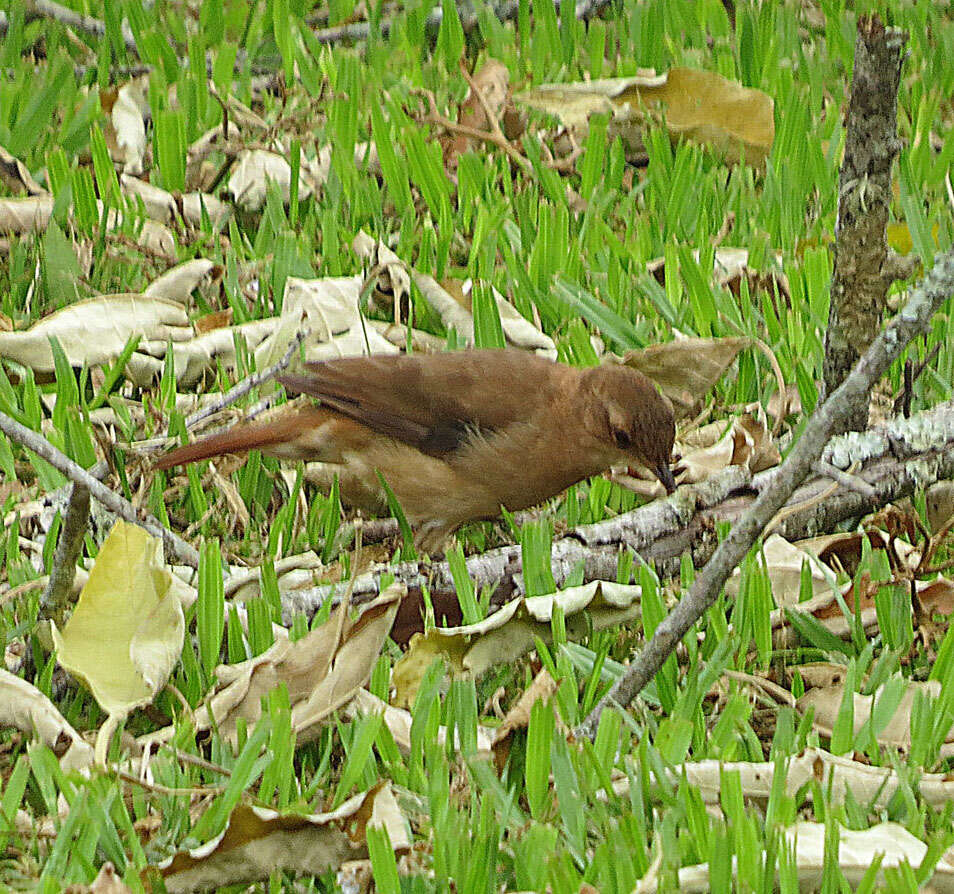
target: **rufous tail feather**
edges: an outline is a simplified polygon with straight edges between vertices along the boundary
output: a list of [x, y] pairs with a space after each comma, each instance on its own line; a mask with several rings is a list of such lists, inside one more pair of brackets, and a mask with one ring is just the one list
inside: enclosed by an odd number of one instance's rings
[[240, 424], [229, 430], [174, 449], [157, 460], [154, 469], [163, 470], [178, 465], [183, 465], [225, 454], [246, 452], [253, 449], [262, 449], [296, 440], [302, 429], [302, 420], [294, 412], [281, 417], [271, 417], [267, 422]]

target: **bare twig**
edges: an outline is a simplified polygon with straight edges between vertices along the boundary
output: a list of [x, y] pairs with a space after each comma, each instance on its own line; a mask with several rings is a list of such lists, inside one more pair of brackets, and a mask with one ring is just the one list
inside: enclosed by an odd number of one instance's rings
[[870, 499], [876, 496], [877, 490], [863, 479], [856, 475], [837, 468], [829, 463], [820, 460], [812, 464], [812, 471], [819, 475], [828, 477], [842, 486], [854, 491], [862, 496]]
[[80, 555], [88, 525], [90, 504], [90, 491], [82, 484], [74, 482], [66, 510], [62, 518], [62, 524], [47, 586], [40, 603], [40, 616], [45, 619], [51, 619], [60, 626], [71, 593], [78, 559]]
[[772, 485], [764, 490], [733, 528], [698, 575], [688, 593], [659, 625], [651, 639], [617, 682], [576, 730], [578, 736], [594, 737], [603, 710], [609, 705], [627, 707], [659, 669], [691, 627], [715, 601], [724, 584], [767, 525], [821, 456], [827, 442], [851, 417], [859, 403], [866, 403], [870, 390], [913, 338], [927, 329], [934, 313], [954, 291], [954, 249], [936, 256], [934, 266], [892, 322], [881, 332], [835, 392], [812, 415], [802, 435], [784, 462], [774, 473]]
[[[451, 133], [461, 134], [470, 138], [493, 144], [503, 150], [514, 163], [528, 172], [533, 172], [532, 163], [516, 149], [497, 126], [497, 132], [482, 130], [452, 121], [438, 111], [433, 95], [428, 91], [419, 91], [415, 92], [423, 93], [429, 101], [430, 109], [424, 120], [429, 123], [436, 124]], [[478, 89], [477, 94], [482, 100], [482, 95]]]
[[[97, 38], [103, 38], [106, 34], [106, 27], [104, 22], [91, 16], [84, 15], [51, 0], [26, 0], [25, 9], [27, 21], [46, 18], [56, 21], [65, 27], [88, 35]], [[122, 26], [123, 43], [127, 51], [138, 58], [138, 50], [134, 36], [128, 24], [123, 21]]]
[[251, 374], [227, 391], [216, 401], [190, 415], [184, 422], [187, 429], [192, 427], [201, 421], [231, 405], [265, 382], [273, 378], [287, 367], [308, 333], [307, 329], [301, 329], [297, 334], [281, 359], [271, 366], [260, 372]]
[[79, 483], [86, 487], [91, 495], [111, 511], [128, 522], [139, 525], [153, 535], [161, 538], [167, 550], [180, 562], [194, 568], [198, 568], [199, 557], [196, 550], [150, 515], [140, 512], [128, 501], [97, 480], [84, 469], [56, 448], [41, 435], [27, 428], [0, 411], [0, 430], [17, 443], [31, 450], [65, 475], [75, 483]]
[[940, 339], [930, 350], [924, 360], [916, 365], [911, 372], [910, 384], [905, 377], [905, 382], [900, 394], [896, 397], [893, 408], [894, 415], [896, 415], [902, 412], [906, 403], [910, 403], [911, 396], [910, 392], [913, 388], [914, 383], [918, 380], [925, 370], [934, 362], [938, 355], [942, 344]]

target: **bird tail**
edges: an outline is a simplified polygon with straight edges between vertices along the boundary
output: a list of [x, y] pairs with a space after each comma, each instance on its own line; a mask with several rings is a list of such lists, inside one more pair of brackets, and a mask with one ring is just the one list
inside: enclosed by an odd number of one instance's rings
[[160, 457], [154, 466], [155, 470], [165, 470], [177, 465], [183, 465], [225, 454], [246, 452], [253, 449], [261, 449], [268, 452], [269, 448], [293, 441], [301, 432], [303, 422], [298, 413], [285, 413], [271, 416], [262, 422], [239, 424], [229, 430], [195, 442], [181, 446]]

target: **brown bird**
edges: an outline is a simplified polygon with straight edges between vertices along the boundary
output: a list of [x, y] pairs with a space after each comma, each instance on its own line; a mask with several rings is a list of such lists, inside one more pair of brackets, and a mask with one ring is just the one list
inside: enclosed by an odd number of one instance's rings
[[275, 457], [335, 464], [338, 469], [340, 492], [345, 503], [378, 513], [387, 506], [376, 472], [380, 472], [396, 495], [423, 548], [436, 552], [462, 523], [499, 516], [501, 506], [513, 511], [530, 507], [615, 464], [646, 465], [671, 493], [676, 485], [669, 465], [675, 432], [672, 407], [646, 376], [624, 365], [577, 369], [518, 350], [472, 350], [439, 354], [360, 357], [305, 364], [305, 372], [278, 377], [287, 390], [316, 397], [321, 405], [287, 404], [269, 417], [175, 449], [158, 460], [157, 469], [255, 448]]

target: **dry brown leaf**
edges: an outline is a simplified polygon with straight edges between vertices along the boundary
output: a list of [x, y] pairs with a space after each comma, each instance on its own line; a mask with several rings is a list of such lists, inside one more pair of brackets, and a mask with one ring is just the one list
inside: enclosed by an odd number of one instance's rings
[[[341, 715], [346, 719], [353, 719], [359, 716], [379, 713], [401, 753], [409, 754], [411, 750], [411, 730], [413, 718], [408, 710], [390, 705], [375, 696], [366, 689], [361, 689], [342, 711]], [[496, 730], [478, 723], [477, 730], [475, 756], [482, 758], [491, 757]], [[437, 728], [436, 742], [443, 748], [447, 740], [447, 727], [442, 725]], [[455, 731], [455, 748], [459, 747]]]
[[203, 334], [210, 331], [227, 327], [231, 324], [233, 316], [233, 309], [230, 307], [223, 310], [216, 311], [205, 315], [195, 320], [194, 326], [197, 334]]
[[[262, 149], [247, 149], [240, 152], [233, 165], [228, 182], [228, 191], [234, 202], [246, 211], [258, 211], [264, 207], [268, 181], [273, 181], [278, 187], [285, 202], [290, 200], [291, 165], [282, 154]], [[301, 158], [299, 173], [299, 196], [302, 200], [312, 195], [324, 184], [330, 171], [331, 149], [327, 146], [315, 159]]]
[[640, 371], [655, 382], [663, 394], [671, 400], [678, 416], [686, 416], [722, 376], [742, 350], [752, 345], [752, 340], [746, 337], [733, 338], [684, 338], [627, 353], [623, 358], [624, 363]]
[[31, 196], [47, 196], [47, 191], [34, 180], [28, 168], [17, 158], [8, 152], [4, 147], [0, 145], [0, 180], [10, 192], [17, 193], [22, 191]]
[[[46, 228], [52, 215], [53, 197], [44, 195], [25, 198], [0, 200], [0, 232], [11, 232], [17, 234], [42, 231]], [[137, 225], [133, 242], [154, 254], [175, 259], [175, 238], [167, 227], [157, 221], [148, 219]], [[100, 221], [105, 214], [107, 230], [111, 232], [123, 225], [124, 215], [111, 208], [107, 210], [101, 201], [97, 201], [97, 213]]]
[[89, 894], [132, 894], [132, 889], [127, 886], [117, 874], [115, 868], [112, 863], [107, 861], [102, 866], [100, 871], [95, 879], [88, 888]]
[[[836, 637], [845, 638], [849, 636], [852, 623], [844, 616], [835, 594], [831, 592], [822, 592], [811, 599], [786, 608], [775, 609], [771, 614], [770, 621], [773, 632], [773, 646], [778, 649], [793, 647], [798, 638], [785, 611], [796, 611], [803, 614], [810, 615]], [[863, 599], [859, 614], [861, 626], [867, 635], [874, 635], [878, 630], [878, 622], [876, 610], [871, 599]], [[850, 590], [852, 586], [850, 582], [841, 589]], [[850, 604], [852, 596], [845, 599]]]
[[[813, 595], [829, 594], [835, 583], [835, 574], [815, 557], [793, 545], [777, 534], [772, 534], [765, 542], [759, 557], [760, 562], [767, 573], [776, 605], [780, 607], [797, 605], [800, 592], [802, 569], [803, 564], [807, 563], [810, 570]], [[726, 593], [733, 596], [738, 594], [742, 571], [737, 567], [725, 585]]]
[[872, 526], [866, 526], [864, 533], [855, 531], [830, 534], [798, 541], [796, 545], [803, 549], [816, 555], [819, 559], [837, 570], [844, 570], [849, 576], [854, 577], [861, 559], [862, 551], [862, 538], [867, 538], [871, 548], [886, 550], [893, 545], [893, 553], [889, 560], [894, 559], [902, 566], [912, 571], [917, 568], [921, 558], [921, 554], [917, 547], [896, 537], [892, 538], [884, 531]]
[[917, 594], [922, 607], [929, 615], [936, 614], [948, 616], [954, 612], [954, 582], [942, 576], [932, 581], [918, 581], [917, 586]]
[[[512, 303], [505, 298], [496, 288], [491, 287], [497, 307], [503, 333], [509, 345], [532, 351], [555, 360], [557, 356], [556, 346], [552, 339], [519, 313]], [[473, 327], [472, 314], [473, 281], [469, 278], [463, 281], [446, 277], [439, 285], [471, 316], [471, 328]]]
[[92, 765], [94, 757], [93, 749], [60, 713], [47, 696], [27, 681], [0, 667], [0, 727], [7, 729], [19, 729], [25, 736], [36, 737], [50, 748], [62, 753], [61, 766], [66, 770], [81, 769]]
[[563, 608], [569, 637], [581, 634], [592, 624], [592, 629], [599, 630], [630, 620], [639, 615], [640, 587], [599, 581], [584, 585], [566, 589], [550, 595], [515, 599], [479, 623], [451, 628], [435, 628], [412, 637], [407, 651], [397, 663], [392, 673], [393, 703], [402, 708], [413, 705], [420, 683], [429, 666], [438, 658], [442, 659], [453, 673], [478, 676], [491, 667], [514, 660], [532, 648], [536, 637], [551, 642], [551, 621], [554, 605]]
[[210, 282], [220, 279], [224, 271], [220, 266], [206, 259], [198, 258], [187, 261], [168, 270], [149, 284], [143, 291], [144, 297], [176, 301], [182, 304], [188, 303], [191, 293]]
[[0, 199], [0, 233], [22, 234], [28, 232], [39, 232], [45, 229], [51, 219], [54, 201], [52, 196], [47, 194], [39, 194], [24, 198], [6, 198]]
[[768, 429], [763, 412], [757, 414], [745, 413], [733, 420], [711, 423], [677, 438], [675, 450], [681, 457], [677, 470], [677, 480], [681, 483], [694, 483], [704, 480], [711, 475], [731, 465], [743, 466], [753, 473], [772, 467], [780, 462], [780, 453]]
[[[292, 724], [299, 742], [306, 742], [318, 734], [320, 725], [352, 699], [367, 682], [390, 630], [399, 604], [406, 591], [402, 584], [394, 583], [375, 601], [368, 604], [354, 621], [347, 617], [349, 606], [344, 602], [326, 622], [294, 643], [286, 639], [278, 640], [263, 654], [235, 665], [222, 665], [215, 669], [219, 684], [208, 702], [196, 711], [193, 723], [197, 732], [210, 729], [213, 716], [221, 737], [233, 743], [237, 740], [237, 724], [241, 717], [251, 727], [260, 718], [262, 697], [281, 683], [286, 684], [292, 709]], [[145, 746], [166, 741], [174, 734], [174, 727], [167, 727], [140, 739]]]
[[937, 534], [954, 515], [954, 481], [939, 481], [930, 486], [925, 495], [927, 521], [933, 534]]
[[[817, 782], [828, 803], [842, 805], [849, 793], [856, 802], [882, 809], [886, 808], [902, 784], [909, 784], [891, 767], [876, 767], [816, 748], [806, 748], [803, 752], [792, 757], [781, 766], [774, 761], [725, 761], [717, 758], [683, 763], [666, 770], [666, 778], [676, 786], [684, 778], [696, 789], [708, 807], [721, 805], [723, 784], [727, 776], [737, 776], [745, 802], [761, 803], [771, 796], [775, 783], [775, 774], [780, 771], [784, 777], [784, 789], [793, 798], [811, 781]], [[920, 774], [917, 788], [924, 801], [939, 808], [954, 798], [954, 781], [946, 774]], [[613, 792], [626, 798], [630, 790], [631, 779], [628, 773], [613, 770]], [[805, 790], [806, 798], [812, 799], [813, 791], [810, 787]]]
[[185, 222], [192, 226], [197, 227], [201, 225], [203, 209], [205, 211], [213, 227], [219, 228], [225, 225], [233, 214], [232, 207], [211, 194], [200, 192], [190, 192], [177, 196], [150, 183], [138, 178], [123, 174], [120, 181], [123, 194], [132, 201], [134, 208], [141, 199], [144, 213], [148, 218], [163, 223], [171, 223], [180, 213]]
[[368, 792], [354, 796], [330, 813], [306, 815], [286, 813], [240, 804], [234, 809], [222, 834], [193, 850], [180, 852], [159, 867], [167, 890], [172, 893], [204, 890], [238, 884], [246, 885], [266, 879], [275, 871], [317, 876], [350, 860], [367, 856], [366, 831], [368, 825], [386, 827], [393, 848], [397, 851], [407, 850], [411, 843], [406, 821], [401, 813], [389, 784], [383, 782]]
[[101, 95], [101, 103], [107, 115], [103, 123], [103, 134], [112, 159], [122, 166], [124, 173], [132, 175], [143, 174], [147, 144], [146, 137], [145, 115], [148, 110], [148, 102], [145, 94], [146, 78], [137, 78], [124, 84], [116, 91], [104, 91]]
[[[785, 412], [786, 416], [800, 416], [802, 412], [801, 397], [796, 385], [793, 384], [786, 387], [785, 394]], [[782, 410], [782, 400], [778, 391], [774, 391], [768, 401], [765, 408], [768, 415], [776, 420]]]
[[[473, 80], [491, 111], [499, 123], [509, 99], [509, 71], [503, 63], [493, 58], [488, 58], [474, 75]], [[491, 129], [481, 100], [470, 90], [460, 107], [458, 119], [459, 123], [468, 127], [483, 131]], [[444, 148], [445, 163], [455, 167], [459, 155], [478, 147], [473, 139], [463, 134], [449, 135]]]
[[[874, 883], [877, 890], [883, 890], [887, 884], [884, 869], [897, 870], [908, 864], [916, 873], [927, 855], [927, 845], [898, 823], [884, 822], [863, 830], [855, 830], [839, 827], [836, 863], [850, 888], [858, 887], [869, 871], [875, 856], [881, 855], [881, 864]], [[824, 823], [802, 821], [782, 830], [786, 848], [790, 851], [801, 891], [820, 890], [831, 859], [827, 844], [829, 831]], [[678, 869], [678, 890], [683, 894], [712, 891], [708, 864], [697, 864]], [[938, 861], [923, 888], [926, 892], [954, 892], [954, 864], [946, 854]], [[659, 888], [654, 864], [637, 886], [639, 894], [654, 894]]]
[[121, 353], [129, 339], [135, 335], [164, 343], [192, 338], [192, 329], [180, 304], [137, 294], [116, 294], [77, 302], [53, 313], [21, 332], [0, 332], [0, 357], [13, 360], [40, 372], [53, 372], [54, 362], [49, 340], [52, 335], [56, 337], [71, 364], [78, 367], [83, 365], [94, 366], [112, 361]]
[[361, 276], [349, 277], [331, 277], [307, 280], [294, 277], [286, 278], [281, 317], [274, 321], [273, 330], [255, 350], [257, 368], [263, 369], [279, 361], [286, 353], [288, 348], [300, 333], [306, 333], [303, 343], [306, 361], [317, 361], [364, 354], [396, 354], [398, 349], [362, 321], [358, 304], [361, 290]]
[[523, 692], [517, 702], [512, 706], [495, 732], [492, 745], [496, 764], [499, 770], [505, 765], [514, 732], [528, 728], [533, 707], [538, 701], [549, 702], [558, 689], [557, 684], [546, 668], [542, 668], [536, 675], [530, 686]]
[[[917, 681], [895, 678], [899, 682], [891, 681], [886, 685], [899, 685], [904, 688], [895, 713], [883, 728], [875, 734], [879, 744], [908, 751], [911, 745], [911, 716], [915, 698], [919, 693], [936, 699], [940, 692], [940, 683], [936, 681]], [[830, 737], [845, 695], [844, 681], [825, 688], [809, 690], [797, 702], [797, 709], [804, 713], [814, 707], [813, 728], [823, 736]], [[853, 732], [856, 736], [869, 720], [880, 696], [884, 690], [884, 686], [871, 695], [852, 693], [853, 707]], [[948, 732], [940, 749], [940, 757], [949, 757], [954, 754], [954, 726]]]
[[729, 163], [738, 162], [743, 155], [748, 164], [761, 164], [771, 150], [774, 140], [774, 101], [762, 91], [744, 87], [712, 72], [677, 67], [662, 75], [644, 74], [633, 77], [560, 84], [544, 84], [515, 96], [518, 101], [557, 116], [566, 127], [580, 136], [587, 131], [589, 117], [595, 113], [610, 114], [613, 122], [608, 137], [619, 133], [629, 147], [641, 147], [641, 132], [646, 123], [646, 110], [651, 107], [656, 114], [663, 113], [666, 127], [673, 138], [685, 137], [723, 154]]

